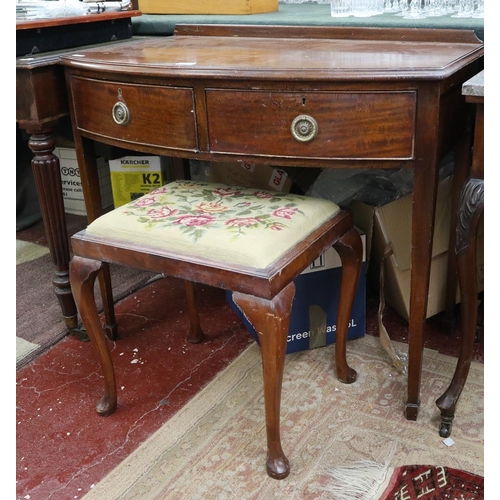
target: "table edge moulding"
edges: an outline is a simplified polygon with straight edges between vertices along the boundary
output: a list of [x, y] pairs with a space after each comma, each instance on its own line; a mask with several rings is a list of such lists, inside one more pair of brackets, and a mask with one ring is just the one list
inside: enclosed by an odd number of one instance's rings
[[[60, 64], [64, 65], [77, 154], [89, 221], [102, 214], [93, 141], [153, 154], [212, 161], [245, 161], [287, 166], [379, 168], [406, 167], [414, 169], [414, 200], [412, 226], [412, 259], [409, 334], [408, 394], [405, 410], [406, 419], [416, 420], [418, 414], [423, 345], [439, 165], [440, 159], [458, 143], [468, 124], [469, 114], [461, 95], [461, 84], [483, 68], [484, 46], [471, 30], [403, 29], [212, 25], [178, 25], [173, 37], [154, 37], [128, 41], [116, 46], [113, 50], [88, 49], [61, 56]], [[296, 117], [301, 117], [299, 131], [291, 129]]]

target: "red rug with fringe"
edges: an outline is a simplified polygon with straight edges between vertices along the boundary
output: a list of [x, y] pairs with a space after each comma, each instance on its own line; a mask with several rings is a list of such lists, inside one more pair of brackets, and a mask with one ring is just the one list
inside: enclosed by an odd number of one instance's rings
[[379, 500], [440, 500], [444, 499], [457, 500], [484, 500], [484, 478], [464, 471], [446, 467], [439, 467], [424, 465], [414, 465], [395, 468], [389, 483]]

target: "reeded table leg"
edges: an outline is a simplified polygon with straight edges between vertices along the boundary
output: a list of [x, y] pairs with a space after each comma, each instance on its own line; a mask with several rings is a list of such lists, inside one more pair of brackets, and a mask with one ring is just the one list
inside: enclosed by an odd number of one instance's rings
[[457, 222], [457, 239], [455, 251], [456, 255], [461, 296], [461, 343], [459, 356], [453, 378], [448, 388], [435, 403], [441, 412], [440, 436], [447, 437], [451, 434], [452, 424], [455, 414], [456, 406], [468, 376], [471, 362], [476, 331], [478, 309], [477, 298], [478, 298], [476, 268], [476, 238], [479, 221], [484, 209], [484, 181], [479, 179], [470, 179], [464, 187], [459, 204]]
[[261, 349], [263, 372], [267, 441], [267, 458], [266, 467], [268, 475], [275, 479], [283, 479], [287, 477], [290, 471], [289, 462], [281, 447], [280, 428], [280, 415], [281, 393], [287, 340], [292, 302], [295, 294], [295, 286], [292, 282], [271, 300], [264, 299], [235, 292], [232, 297], [258, 333]]
[[55, 293], [60, 305], [67, 328], [71, 331], [78, 326], [77, 310], [71, 289], [69, 278], [69, 247], [64, 208], [59, 159], [54, 154], [55, 141], [50, 128], [42, 131], [28, 131], [31, 135], [28, 145], [33, 153], [32, 166], [42, 215], [50, 253], [56, 269], [55, 276], [52, 281]]

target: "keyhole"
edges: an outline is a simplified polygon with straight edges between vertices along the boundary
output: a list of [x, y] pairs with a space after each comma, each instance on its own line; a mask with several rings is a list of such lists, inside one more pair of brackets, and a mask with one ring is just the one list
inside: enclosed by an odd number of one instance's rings
[[302, 99], [302, 105], [304, 106], [306, 103], [306, 99], [304, 96]]

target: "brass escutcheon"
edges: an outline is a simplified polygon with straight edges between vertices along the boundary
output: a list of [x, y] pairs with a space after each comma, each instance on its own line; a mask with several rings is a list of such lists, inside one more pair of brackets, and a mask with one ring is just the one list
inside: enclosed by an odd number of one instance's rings
[[114, 121], [119, 125], [125, 125], [129, 122], [130, 116], [129, 111], [126, 105], [123, 102], [119, 101], [114, 104], [112, 111], [112, 116]]
[[318, 125], [315, 119], [308, 115], [298, 115], [293, 121], [291, 125], [291, 130], [293, 137], [297, 140], [301, 142], [307, 142], [313, 140], [316, 136], [318, 132]]

